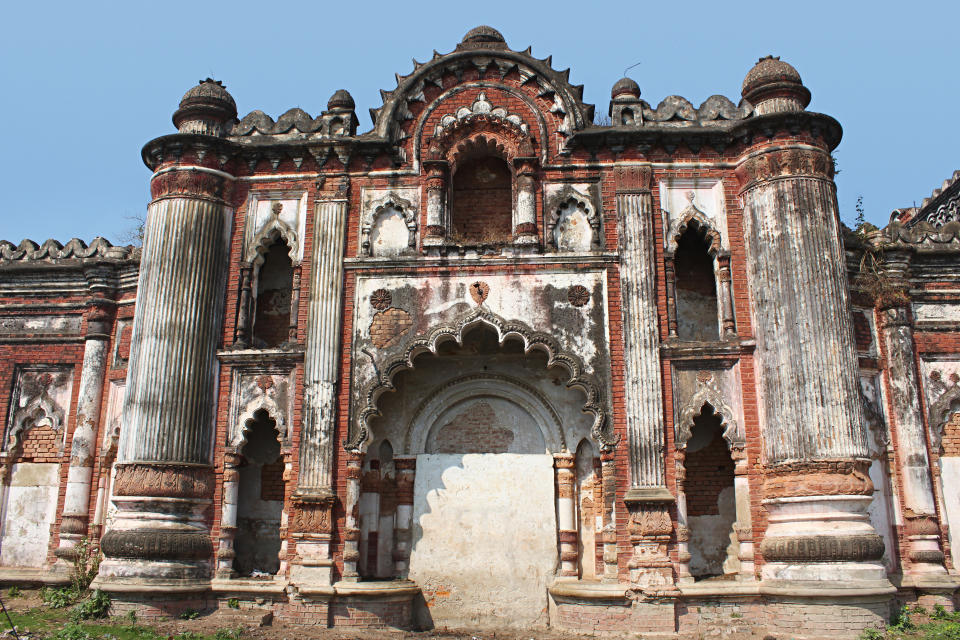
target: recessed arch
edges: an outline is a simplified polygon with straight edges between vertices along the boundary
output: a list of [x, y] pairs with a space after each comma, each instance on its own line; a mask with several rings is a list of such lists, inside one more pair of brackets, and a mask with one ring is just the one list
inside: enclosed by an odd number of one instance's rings
[[545, 352], [547, 359], [546, 368], [560, 366], [569, 374], [566, 387], [580, 389], [585, 396], [581, 411], [593, 416], [590, 434], [600, 450], [609, 452], [617, 445], [618, 437], [612, 432], [602, 391], [594, 376], [586, 372], [579, 357], [563, 349], [557, 340], [551, 336], [534, 330], [522, 322], [505, 320], [485, 309], [478, 307], [451, 324], [442, 325], [410, 339], [400, 353], [378, 369], [376, 379], [369, 383], [360, 395], [360, 407], [351, 426], [351, 433], [344, 445], [345, 449], [356, 452], [364, 452], [370, 442], [370, 420], [381, 415], [377, 402], [384, 393], [395, 389], [393, 381], [396, 375], [402, 371], [416, 369], [414, 361], [419, 355], [429, 353], [437, 356], [439, 345], [451, 340], [462, 347], [465, 336], [472, 328], [485, 326], [495, 333], [498, 344], [502, 347], [507, 340], [512, 338], [521, 341], [525, 355], [535, 349]]
[[953, 414], [960, 411], [960, 384], [955, 383], [943, 392], [936, 402], [931, 405], [929, 412], [930, 437], [933, 450], [939, 452], [946, 426]]
[[580, 250], [590, 250], [598, 248], [600, 241], [600, 217], [591, 200], [569, 185], [565, 186], [555, 201], [556, 205], [552, 207], [548, 213], [546, 223], [547, 240], [558, 250], [565, 250], [564, 244], [558, 236], [558, 225], [562, 225], [563, 221], [569, 217], [568, 211], [571, 206], [581, 212], [589, 227], [590, 238], [585, 247], [579, 247]]
[[444, 414], [464, 401], [484, 397], [495, 397], [509, 401], [526, 410], [539, 430], [548, 451], [557, 453], [567, 447], [559, 415], [546, 398], [533, 387], [514, 377], [498, 374], [487, 373], [457, 377], [432, 390], [417, 408], [405, 429], [404, 452], [409, 455], [428, 453], [428, 441], [439, 420]]

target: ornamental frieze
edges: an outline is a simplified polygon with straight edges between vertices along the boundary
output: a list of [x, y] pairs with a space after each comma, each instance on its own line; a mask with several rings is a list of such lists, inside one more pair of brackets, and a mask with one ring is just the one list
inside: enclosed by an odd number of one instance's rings
[[213, 469], [207, 466], [148, 463], [117, 464], [113, 495], [122, 496], [187, 498], [198, 499], [209, 498], [213, 495], [214, 477]]

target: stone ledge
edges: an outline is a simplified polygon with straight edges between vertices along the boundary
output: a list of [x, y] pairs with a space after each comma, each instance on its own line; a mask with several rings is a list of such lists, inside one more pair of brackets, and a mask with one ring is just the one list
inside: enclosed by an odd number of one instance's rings
[[607, 583], [595, 581], [569, 580], [557, 580], [547, 588], [551, 596], [573, 598], [584, 600], [626, 600], [626, 591], [631, 587], [627, 583]]
[[235, 579], [215, 579], [210, 582], [210, 591], [215, 594], [283, 594], [289, 582], [282, 578], [276, 578], [272, 580], [257, 580], [239, 578]]
[[0, 567], [0, 584], [15, 584], [18, 586], [25, 586], [33, 584], [52, 585], [65, 585], [70, 583], [70, 575], [65, 571], [55, 569]]
[[631, 488], [625, 494], [623, 499], [625, 503], [644, 503], [648, 502], [663, 503], [673, 503], [676, 499], [672, 493], [665, 487], [642, 487], [638, 488]]
[[960, 590], [960, 575], [954, 575], [943, 573], [938, 573], [934, 574], [912, 574], [897, 576], [891, 576], [891, 581], [897, 588], [904, 589], [933, 590]]
[[[353, 582], [339, 581], [332, 586], [333, 594], [339, 597], [354, 597], [380, 599], [396, 597], [411, 597], [421, 591], [419, 586], [415, 582], [408, 580], [395, 580], [397, 581]], [[310, 593], [300, 589], [302, 593]]]
[[123, 579], [111, 578], [104, 580], [98, 577], [90, 586], [94, 589], [99, 589], [109, 593], [138, 594], [149, 597], [171, 594], [202, 594], [210, 591], [211, 585], [209, 580], [165, 580]]

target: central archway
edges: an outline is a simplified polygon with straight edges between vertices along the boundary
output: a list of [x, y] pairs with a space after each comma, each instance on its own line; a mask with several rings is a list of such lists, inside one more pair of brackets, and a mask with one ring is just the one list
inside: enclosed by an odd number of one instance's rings
[[[421, 610], [421, 624], [443, 626], [534, 626], [547, 624], [547, 587], [561, 572], [560, 539], [576, 553], [576, 517], [566, 517], [575, 503], [557, 484], [561, 472], [573, 477], [569, 464], [576, 451], [590, 451], [589, 469], [596, 463], [592, 453], [610, 444], [605, 430], [596, 447], [577, 445], [594, 439], [606, 418], [599, 392], [576, 358], [561, 352], [555, 341], [514, 323], [503, 323], [478, 311], [456, 326], [413, 341], [403, 360], [388, 365], [375, 392], [362, 443], [364, 453], [359, 501], [360, 525], [360, 577], [408, 577], [421, 587], [427, 607]], [[396, 564], [392, 573], [389, 559], [406, 552], [410, 555]], [[584, 551], [592, 560], [597, 552], [593, 545]], [[576, 572], [576, 558], [562, 560]]]

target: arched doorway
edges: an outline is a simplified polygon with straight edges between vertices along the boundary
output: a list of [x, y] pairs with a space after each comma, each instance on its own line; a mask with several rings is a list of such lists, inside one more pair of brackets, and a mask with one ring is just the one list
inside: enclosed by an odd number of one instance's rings
[[[420, 586], [426, 603], [420, 622], [440, 626], [491, 625], [529, 627], [547, 623], [547, 588], [561, 572], [561, 531], [567, 521], [579, 522], [565, 512], [576, 505], [556, 484], [562, 467], [567, 472], [578, 444], [592, 435], [598, 416], [583, 408], [595, 395], [566, 386], [581, 371], [570, 372], [566, 359], [530, 346], [522, 336], [498, 331], [496, 327], [480, 322], [409, 359], [413, 366], [392, 376], [392, 393], [386, 393], [375, 403], [380, 415], [370, 420], [360, 500], [361, 527], [361, 577], [384, 577], [384, 536], [389, 528], [401, 550], [409, 547], [408, 577]], [[409, 505], [403, 505], [402, 469], [414, 469]], [[574, 489], [575, 473], [570, 473], [570, 490]], [[581, 447], [590, 453], [592, 467], [595, 449]], [[409, 543], [401, 542], [409, 530]], [[402, 514], [408, 508], [409, 524]]]

